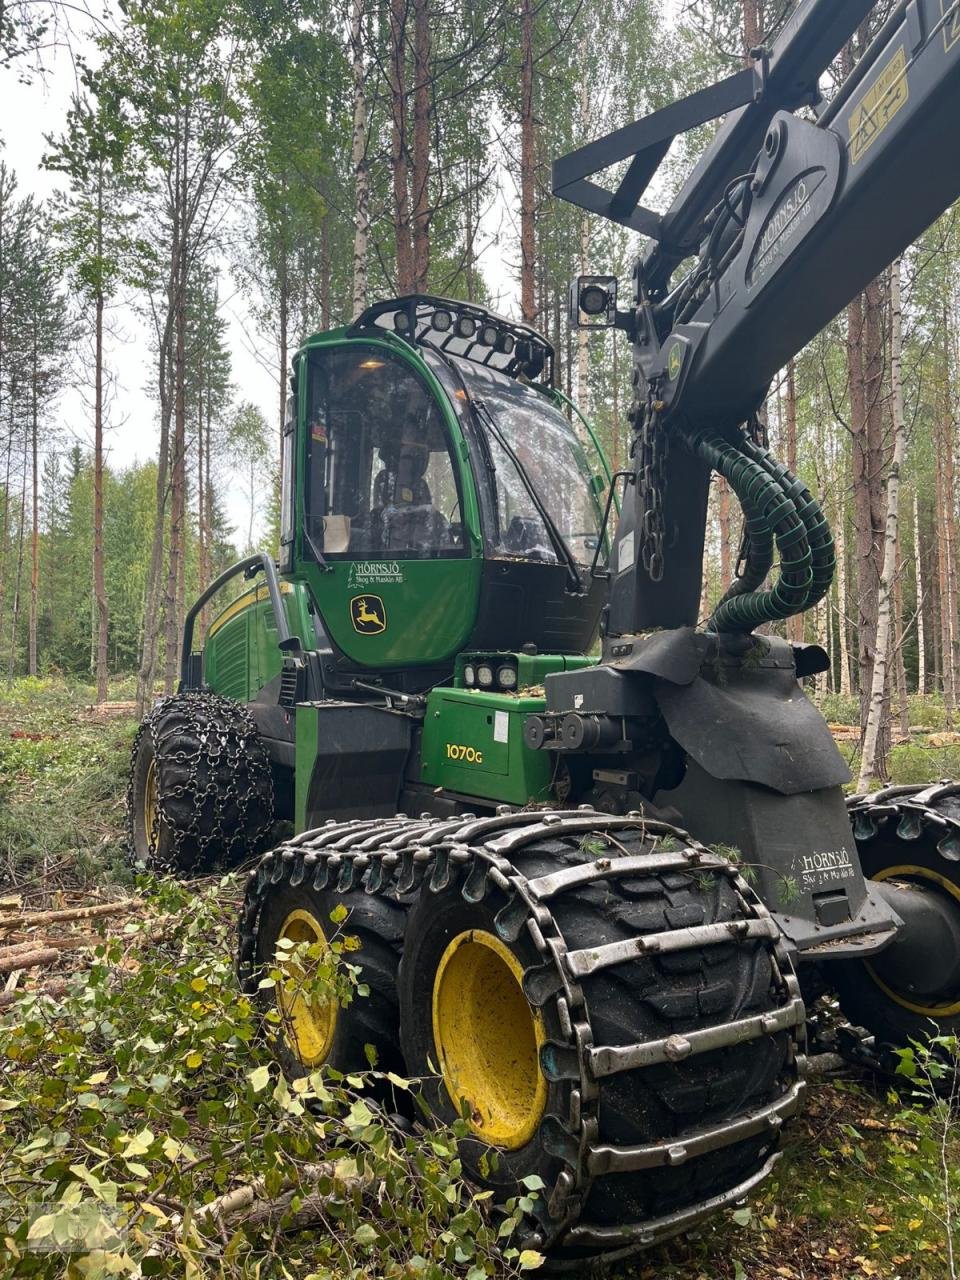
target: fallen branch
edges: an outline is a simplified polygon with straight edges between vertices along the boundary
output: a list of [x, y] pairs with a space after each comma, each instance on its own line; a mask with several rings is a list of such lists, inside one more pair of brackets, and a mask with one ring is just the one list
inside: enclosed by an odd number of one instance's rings
[[24, 929], [49, 924], [77, 920], [84, 920], [119, 914], [129, 914], [141, 908], [145, 904], [139, 899], [129, 899], [110, 903], [96, 904], [91, 906], [18, 914], [14, 916], [0, 916], [0, 930]]
[[53, 948], [41, 948], [30, 951], [19, 952], [12, 956], [0, 956], [0, 974], [8, 974], [17, 969], [23, 969], [46, 966], [55, 963], [60, 957], [60, 952]]
[[44, 995], [55, 999], [66, 995], [69, 989], [69, 982], [65, 979], [57, 979], [38, 988], [0, 993], [0, 1010], [8, 1008], [15, 1004], [26, 996], [31, 995]]

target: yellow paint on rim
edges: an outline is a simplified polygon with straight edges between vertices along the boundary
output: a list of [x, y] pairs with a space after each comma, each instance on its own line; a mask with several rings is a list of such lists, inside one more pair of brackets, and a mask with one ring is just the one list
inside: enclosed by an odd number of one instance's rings
[[[207, 631], [207, 639], [212, 636], [231, 619], [252, 605], [269, 599], [269, 589], [265, 584], [245, 592], [223, 610], [211, 623]], [[279, 586], [281, 595], [293, 593], [293, 586], [287, 582], [280, 582]]]
[[[304, 1066], [310, 1068], [322, 1064], [328, 1056], [335, 1036], [338, 1012], [337, 1000], [313, 1001], [298, 987], [290, 990], [291, 984], [297, 983], [299, 965], [292, 963], [288, 966], [289, 978], [277, 986], [277, 1002], [284, 1022], [285, 1036], [290, 1049]], [[328, 943], [321, 924], [311, 912], [303, 909], [295, 909], [284, 919], [277, 940], [286, 940], [294, 944], [320, 944], [325, 951]]]
[[148, 764], [146, 775], [144, 782], [143, 807], [145, 839], [148, 847], [151, 851], [155, 850], [158, 840], [158, 810], [159, 804], [156, 762], [155, 758], [151, 758]]
[[[868, 961], [864, 961], [865, 969], [876, 984], [887, 996], [897, 1004], [911, 1012], [927, 1017], [944, 1017], [960, 1014], [960, 1001], [938, 1006], [917, 1004], [906, 999], [882, 980]], [[960, 889], [942, 875], [930, 869], [910, 864], [904, 864], [883, 869], [870, 878], [874, 881], [884, 881], [897, 878], [907, 878], [911, 877], [931, 881], [946, 891], [960, 903]]]
[[432, 1001], [433, 1033], [444, 1085], [455, 1106], [464, 1098], [470, 1108], [470, 1128], [489, 1144], [509, 1150], [521, 1149], [535, 1135], [546, 1107], [548, 1087], [539, 1063], [539, 1051], [547, 1037], [542, 1014], [531, 1006], [522, 989], [523, 970], [516, 956], [493, 934], [480, 930], [468, 930], [455, 937], [445, 949], [435, 974]]

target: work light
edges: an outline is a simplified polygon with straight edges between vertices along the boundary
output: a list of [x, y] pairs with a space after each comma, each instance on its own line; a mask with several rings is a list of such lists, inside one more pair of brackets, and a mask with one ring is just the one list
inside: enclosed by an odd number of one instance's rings
[[572, 325], [581, 328], [606, 327], [616, 324], [618, 283], [617, 278], [612, 276], [579, 276], [571, 283], [569, 295], [569, 317]]
[[502, 665], [497, 672], [497, 681], [501, 688], [509, 690], [515, 689], [517, 685], [517, 670], [510, 665]]
[[487, 323], [480, 327], [479, 340], [482, 345], [491, 347], [495, 345], [497, 340], [498, 331], [495, 325]]
[[465, 315], [461, 315], [456, 322], [456, 332], [459, 337], [466, 339], [474, 338], [477, 328], [476, 322], [472, 317]]
[[443, 309], [438, 309], [433, 314], [431, 320], [432, 327], [439, 332], [447, 332], [451, 327], [453, 323], [453, 318], [450, 311]]
[[478, 666], [476, 672], [477, 682], [481, 688], [488, 688], [492, 686], [494, 682], [494, 672], [492, 666], [485, 663]]
[[464, 683], [468, 686], [473, 686], [475, 683], [475, 670], [473, 664], [466, 664], [463, 669], [463, 675]]

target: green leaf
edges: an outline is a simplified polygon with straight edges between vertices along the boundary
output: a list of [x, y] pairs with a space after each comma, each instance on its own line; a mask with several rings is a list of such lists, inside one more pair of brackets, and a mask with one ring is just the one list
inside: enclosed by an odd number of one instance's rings
[[348, 911], [345, 905], [341, 903], [336, 906], [330, 913], [330, 920], [335, 924], [339, 924], [346, 920], [348, 915]]
[[518, 1260], [519, 1265], [522, 1270], [531, 1270], [536, 1269], [543, 1265], [545, 1258], [543, 1254], [531, 1249], [526, 1249], [520, 1252]]
[[354, 1240], [359, 1244], [365, 1246], [370, 1246], [374, 1244], [378, 1238], [378, 1234], [375, 1228], [369, 1224], [363, 1224], [358, 1227], [354, 1233]]

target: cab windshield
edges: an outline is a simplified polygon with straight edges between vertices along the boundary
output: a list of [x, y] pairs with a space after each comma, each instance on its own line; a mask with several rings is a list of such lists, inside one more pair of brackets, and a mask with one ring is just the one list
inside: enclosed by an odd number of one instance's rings
[[592, 564], [600, 538], [601, 511], [589, 460], [570, 422], [545, 396], [528, 386], [494, 374], [468, 361], [455, 361], [472, 399], [478, 403], [478, 413], [493, 466], [492, 481], [494, 492], [487, 501], [486, 535], [491, 554], [557, 563], [557, 547], [531, 493], [531, 487], [575, 561], [583, 567]]

